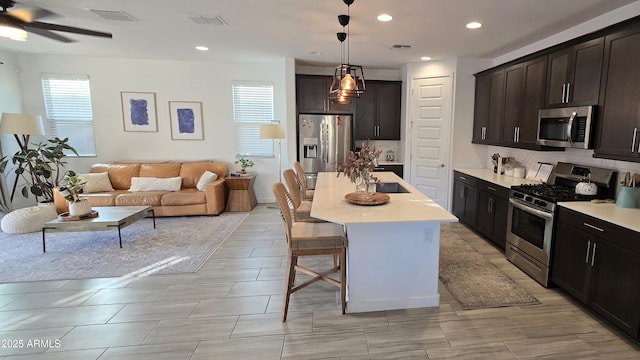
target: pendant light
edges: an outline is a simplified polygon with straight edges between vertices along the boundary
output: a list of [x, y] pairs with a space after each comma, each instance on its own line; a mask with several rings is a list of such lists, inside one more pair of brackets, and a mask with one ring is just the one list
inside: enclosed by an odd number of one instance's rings
[[[338, 15], [339, 22], [343, 27], [343, 31], [336, 34], [341, 44], [341, 64], [336, 67], [330, 90], [329, 98], [342, 103], [349, 103], [351, 98], [356, 98], [366, 91], [364, 75], [362, 66], [350, 64], [349, 50], [349, 24], [350, 20], [349, 9], [354, 0], [342, 0], [347, 5], [348, 15]], [[344, 57], [344, 40], [347, 39], [346, 64]]]

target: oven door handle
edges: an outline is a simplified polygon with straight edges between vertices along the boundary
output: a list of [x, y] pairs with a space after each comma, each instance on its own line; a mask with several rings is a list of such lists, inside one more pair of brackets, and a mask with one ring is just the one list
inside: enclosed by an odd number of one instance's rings
[[512, 198], [510, 198], [509, 201], [512, 205], [513, 206], [521, 210], [541, 217], [549, 220], [553, 218], [553, 214], [543, 211], [529, 207], [518, 202]]

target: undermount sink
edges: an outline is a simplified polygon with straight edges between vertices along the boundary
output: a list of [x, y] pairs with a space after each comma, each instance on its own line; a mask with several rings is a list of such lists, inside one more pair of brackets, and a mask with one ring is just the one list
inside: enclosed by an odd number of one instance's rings
[[376, 192], [383, 193], [409, 193], [409, 191], [398, 183], [396, 182], [386, 182], [384, 183], [377, 183], [376, 186]]

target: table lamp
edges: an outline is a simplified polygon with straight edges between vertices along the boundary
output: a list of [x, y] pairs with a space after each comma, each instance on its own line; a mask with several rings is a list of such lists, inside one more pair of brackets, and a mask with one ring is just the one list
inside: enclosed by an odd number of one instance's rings
[[[29, 141], [31, 135], [45, 135], [45, 132], [41, 116], [39, 115], [16, 114], [12, 113], [3, 113], [0, 122], [0, 133], [13, 134], [18, 144], [21, 151], [26, 151], [28, 147]], [[10, 198], [13, 201], [18, 180], [16, 176]]]

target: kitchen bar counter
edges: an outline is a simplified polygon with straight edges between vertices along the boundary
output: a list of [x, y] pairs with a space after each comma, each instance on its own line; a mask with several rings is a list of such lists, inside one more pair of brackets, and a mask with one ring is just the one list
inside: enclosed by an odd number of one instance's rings
[[498, 175], [490, 169], [474, 169], [463, 168], [459, 169], [454, 169], [454, 170], [495, 184], [501, 186], [508, 188], [512, 186], [526, 184], [540, 184], [540, 181], [531, 180], [524, 178], [517, 178], [510, 176], [502, 175]]
[[558, 205], [613, 224], [638, 232], [640, 232], [640, 209], [636, 208], [624, 208], [616, 206], [615, 203], [602, 203], [580, 202], [560, 202]]
[[344, 199], [345, 194], [355, 191], [355, 185], [343, 176], [337, 177], [335, 173], [318, 173], [311, 216], [344, 225], [348, 239], [347, 262], [347, 312], [352, 313], [423, 307], [438, 307], [440, 302], [438, 287], [440, 232], [440, 222], [456, 222], [457, 218], [400, 178], [391, 172], [377, 172], [375, 175], [385, 182], [396, 182], [407, 189], [409, 193], [390, 194], [390, 201], [386, 204], [374, 206], [362, 206], [349, 203]]

